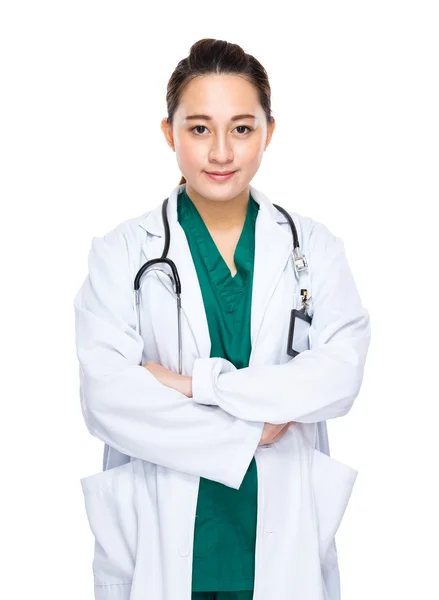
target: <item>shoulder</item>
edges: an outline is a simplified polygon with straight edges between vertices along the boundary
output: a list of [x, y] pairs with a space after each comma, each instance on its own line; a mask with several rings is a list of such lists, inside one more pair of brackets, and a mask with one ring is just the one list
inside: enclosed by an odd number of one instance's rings
[[139, 225], [151, 211], [148, 211], [137, 216], [126, 219], [107, 231], [103, 234], [92, 237], [89, 258], [89, 266], [99, 265], [101, 269], [105, 265], [115, 270], [128, 267], [132, 277], [138, 266], [140, 258], [142, 246], [146, 232]]
[[141, 228], [139, 227], [140, 223], [144, 220], [151, 211], [147, 211], [137, 216], [129, 218], [121, 222], [100, 236], [96, 236], [92, 239], [102, 239], [103, 241], [111, 246], [125, 244], [129, 248], [133, 243], [137, 243], [141, 234]]
[[336, 250], [344, 248], [343, 240], [339, 237], [325, 224], [311, 217], [292, 211], [288, 211], [297, 229], [299, 239], [299, 243], [303, 252], [307, 256], [313, 256], [321, 260], [330, 253]]

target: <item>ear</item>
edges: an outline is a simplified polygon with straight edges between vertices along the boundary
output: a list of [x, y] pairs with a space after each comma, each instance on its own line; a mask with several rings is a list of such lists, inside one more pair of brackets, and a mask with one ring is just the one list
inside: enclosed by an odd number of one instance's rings
[[267, 132], [267, 137], [265, 146], [264, 150], [267, 148], [270, 143], [275, 129], [276, 123], [275, 119], [273, 117], [273, 121], [269, 124], [268, 123]]
[[165, 137], [167, 143], [172, 149], [175, 153], [175, 148], [174, 143], [172, 127], [168, 122], [167, 118], [163, 118], [161, 122], [161, 129]]

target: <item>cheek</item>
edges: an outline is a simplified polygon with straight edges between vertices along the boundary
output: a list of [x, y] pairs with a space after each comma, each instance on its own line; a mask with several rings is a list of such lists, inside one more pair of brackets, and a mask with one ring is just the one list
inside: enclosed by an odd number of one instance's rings
[[264, 137], [261, 135], [255, 135], [244, 144], [237, 144], [235, 147], [235, 156], [236, 158], [248, 163], [258, 163], [261, 161], [264, 149]]
[[260, 165], [263, 155], [263, 151], [259, 144], [252, 144], [245, 148], [241, 148], [235, 152], [235, 162], [243, 168], [251, 169], [252, 170]]
[[196, 144], [188, 138], [182, 136], [175, 145], [177, 161], [180, 167], [193, 168], [200, 164], [205, 164], [205, 149], [200, 144]]

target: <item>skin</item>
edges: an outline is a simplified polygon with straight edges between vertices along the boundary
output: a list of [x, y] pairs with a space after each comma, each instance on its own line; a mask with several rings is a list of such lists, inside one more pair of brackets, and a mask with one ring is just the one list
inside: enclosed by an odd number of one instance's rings
[[[256, 89], [248, 80], [238, 75], [210, 74], [197, 77], [186, 86], [171, 126], [165, 117], [161, 122], [161, 128], [167, 143], [175, 153], [179, 167], [187, 182], [186, 190], [218, 246], [233, 248], [239, 238], [245, 220], [250, 190], [249, 185], [260, 166], [264, 153], [270, 142], [275, 128], [275, 122], [268, 124], [265, 113], [259, 102]], [[180, 375], [152, 361], [142, 365], [161, 382], [187, 396], [192, 398], [192, 377]], [[293, 422], [283, 424], [265, 424], [259, 445], [272, 443], [280, 440]], [[206, 175], [206, 171], [237, 171], [229, 181], [217, 182]], [[202, 118], [189, 119], [193, 115], [205, 115], [211, 119]], [[254, 115], [232, 120], [235, 115]]]

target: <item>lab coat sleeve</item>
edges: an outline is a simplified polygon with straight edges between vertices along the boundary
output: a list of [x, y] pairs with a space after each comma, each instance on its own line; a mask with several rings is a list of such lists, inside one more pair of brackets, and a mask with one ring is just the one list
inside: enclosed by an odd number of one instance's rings
[[195, 359], [192, 376], [192, 397], [197, 403], [218, 406], [238, 418], [279, 424], [294, 421], [308, 423], [321, 421], [345, 415], [350, 409], [360, 390], [370, 339], [370, 324], [369, 313], [362, 305], [345, 253], [343, 241], [335, 236], [322, 224], [316, 222], [310, 234], [309, 257], [311, 284], [311, 294], [314, 307], [313, 319], [310, 331], [311, 348], [282, 364], [255, 366], [238, 369], [225, 358]]
[[79, 367], [81, 409], [87, 428], [91, 434], [126, 455], [142, 459], [175, 470], [213, 480], [235, 489], [239, 488], [261, 438], [264, 423], [239, 419], [217, 407], [209, 407], [197, 404], [193, 399], [159, 382], [142, 364], [143, 339], [135, 330], [136, 316], [133, 282], [135, 274], [131, 268], [127, 240], [132, 233], [126, 232], [122, 224], [102, 237], [93, 237], [88, 259], [89, 273], [74, 299], [76, 345]]

